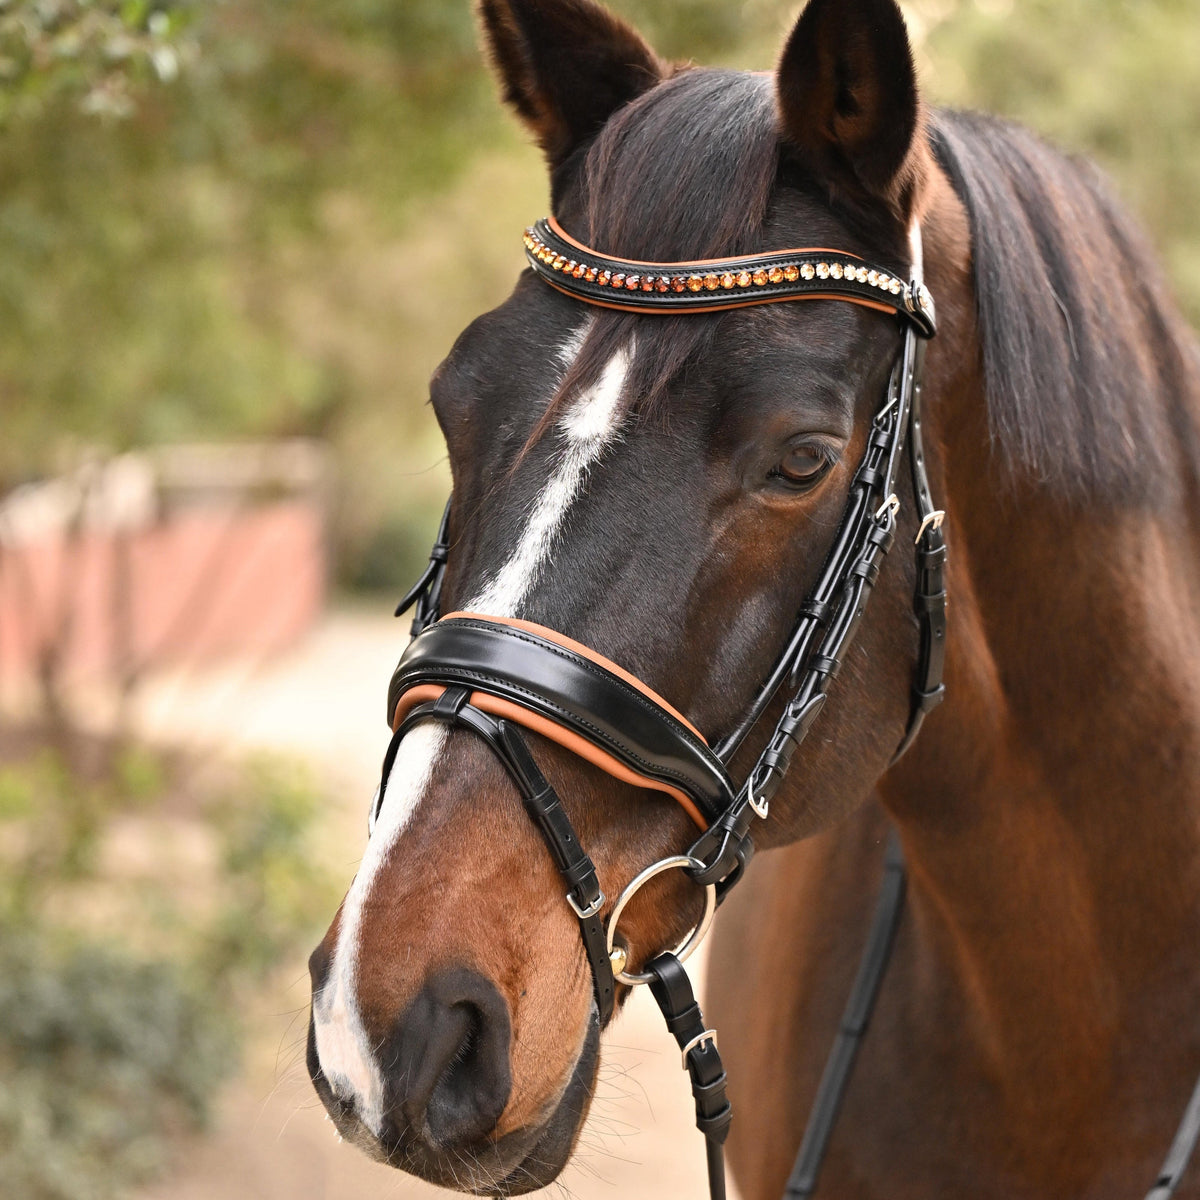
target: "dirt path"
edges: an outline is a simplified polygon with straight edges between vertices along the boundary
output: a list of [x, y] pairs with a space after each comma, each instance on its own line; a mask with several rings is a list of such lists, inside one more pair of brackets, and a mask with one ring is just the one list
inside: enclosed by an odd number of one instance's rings
[[[203, 744], [282, 751], [308, 759], [330, 789], [330, 860], [349, 882], [364, 842], [365, 806], [373, 789], [385, 740], [383, 709], [388, 678], [405, 641], [406, 625], [376, 614], [332, 613], [301, 649], [268, 665], [245, 664], [199, 674], [164, 676], [147, 682], [140, 705], [141, 727], [157, 736]], [[402, 1200], [449, 1195], [389, 1168], [376, 1165], [339, 1140], [306, 1081], [302, 1052], [308, 992], [304, 962], [300, 961], [251, 1018], [251, 1038], [242, 1075], [221, 1095], [212, 1132], [184, 1148], [171, 1174], [138, 1200]], [[606, 1039], [598, 1094], [576, 1159], [556, 1186], [541, 1194], [567, 1194], [582, 1200], [654, 1195], [657, 1200], [696, 1200], [705, 1194], [702, 1140], [692, 1125], [691, 1102], [677, 1055], [651, 999], [641, 989]]]

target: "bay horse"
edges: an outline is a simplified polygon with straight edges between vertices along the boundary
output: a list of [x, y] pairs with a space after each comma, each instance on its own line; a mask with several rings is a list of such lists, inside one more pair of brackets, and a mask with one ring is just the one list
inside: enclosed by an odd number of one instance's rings
[[[505, 1196], [548, 1185], [570, 1157], [596, 1080], [601, 1029], [639, 976], [705, 916], [703, 860], [646, 881], [598, 960], [595, 939], [632, 880], [696, 843], [694, 795], [752, 772], [789, 700], [778, 690], [723, 765], [703, 737], [728, 744], [798, 626], [833, 620], [816, 593], [860, 488], [883, 477], [868, 457], [912, 388], [907, 354], [925, 285], [936, 302], [937, 332], [923, 357], [923, 450], [908, 442], [945, 514], [945, 700], [897, 758], [914, 718], [914, 665], [930, 661], [912, 549], [861, 566], [875, 590], [819, 716], [768, 804], [750, 788], [756, 860], [741, 851], [714, 935], [705, 1011], [719, 1030], [733, 1108], [729, 1158], [744, 1198], [768, 1200], [784, 1190], [871, 923], [891, 829], [907, 862], [908, 894], [870, 1024], [826, 1149], [817, 1195], [863, 1200], [951, 1196], [1118, 1200], [1153, 1184], [1200, 1067], [1200, 356], [1140, 236], [1091, 167], [998, 120], [924, 106], [902, 17], [893, 0], [809, 0], [770, 75], [671, 65], [593, 0], [479, 0], [483, 31], [506, 98], [546, 152], [555, 220], [526, 234], [529, 265], [507, 301], [465, 329], [429, 386], [452, 466], [453, 502], [418, 598], [417, 648], [442, 637], [438, 673], [407, 651], [387, 714], [395, 729], [363, 862], [311, 965], [310, 1076], [340, 1132], [371, 1155], [449, 1188]], [[579, 702], [569, 721], [532, 718], [560, 665], [569, 683], [649, 716], [638, 745], [665, 738], [655, 766], [588, 725], [602, 701]], [[868, 538], [921, 548], [934, 513], [902, 483], [863, 519]], [[462, 647], [474, 654], [532, 655], [495, 686]], [[442, 680], [403, 718], [397, 705], [418, 678]], [[742, 304], [737, 289], [774, 288], [797, 303]], [[610, 256], [663, 269], [622, 278], [618, 300]], [[447, 228], [443, 269], [470, 271]], [[839, 281], [800, 293], [818, 265]], [[522, 700], [521, 679], [538, 670], [546, 678]], [[795, 670], [836, 672], [820, 655]], [[716, 1053], [706, 1029], [689, 1054]], [[811, 247], [794, 264], [772, 253]]]

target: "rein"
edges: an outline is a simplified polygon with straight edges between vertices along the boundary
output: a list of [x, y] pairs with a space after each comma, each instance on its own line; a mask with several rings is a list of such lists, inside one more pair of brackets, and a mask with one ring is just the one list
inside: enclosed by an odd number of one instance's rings
[[[825, 565], [772, 668], [736, 725], [713, 745], [663, 698], [618, 665], [555, 630], [512, 618], [470, 613], [441, 614], [441, 591], [450, 549], [452, 501], [448, 501], [426, 571], [397, 607], [397, 615], [415, 606], [412, 637], [389, 686], [388, 719], [393, 732], [368, 823], [373, 830], [400, 742], [415, 725], [431, 720], [469, 729], [488, 744], [508, 772], [563, 877], [593, 976], [597, 1018], [602, 1029], [614, 1013], [617, 984], [651, 987], [691, 1079], [698, 1127], [705, 1137], [712, 1200], [725, 1200], [723, 1148], [732, 1116], [715, 1030], [707, 1028], [682, 963], [706, 934], [717, 906], [741, 877], [754, 851], [752, 825], [765, 819], [795, 755], [820, 711], [859, 626], [897, 528], [901, 461], [907, 444], [913, 499], [918, 517], [914, 611], [921, 630], [908, 725], [892, 761], [909, 749], [927, 715], [944, 697], [945, 614], [943, 517], [932, 501], [921, 430], [921, 380], [926, 342], [936, 333], [935, 306], [922, 280], [919, 227], [911, 229], [912, 269], [909, 281], [842, 251], [809, 248], [733, 258], [663, 263], [614, 258], [576, 242], [550, 217], [525, 231], [528, 265], [547, 284], [584, 303], [646, 314], [719, 311], [759, 304], [816, 299], [848, 301], [900, 320], [904, 337]], [[608, 899], [561, 803], [527, 746], [524, 729], [544, 735], [617, 779], [672, 796], [701, 830], [686, 852], [650, 865], [625, 886], [603, 919]], [[898, 840], [893, 833], [879, 904], [855, 985], [813, 1107], [786, 1196], [812, 1195], [857, 1052], [883, 979], [902, 912], [906, 874]], [[705, 891], [704, 916], [678, 947], [640, 956], [618, 935], [619, 920], [630, 900], [650, 878], [678, 868]], [[1152, 1198], [1169, 1197], [1200, 1133], [1199, 1084]], [[739, 786], [728, 773], [734, 755], [785, 687], [789, 697], [767, 743]]]

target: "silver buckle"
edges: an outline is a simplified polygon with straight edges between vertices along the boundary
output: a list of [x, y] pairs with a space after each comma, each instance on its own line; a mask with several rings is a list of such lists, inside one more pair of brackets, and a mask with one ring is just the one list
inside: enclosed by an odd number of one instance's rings
[[946, 515], [944, 510], [934, 510], [924, 517], [914, 540], [915, 546], [919, 544], [927, 529], [940, 530], [943, 524]]
[[885, 513], [889, 515], [890, 519], [894, 520], [900, 508], [900, 502], [896, 494], [893, 493], [887, 497], [876, 511], [873, 518], [877, 521], [882, 519]]
[[604, 894], [601, 890], [594, 901], [586, 908], [581, 908], [571, 892], [566, 893], [567, 902], [580, 920], [586, 920], [596, 915], [602, 908], [606, 899]]
[[706, 1029], [687, 1043], [682, 1049], [681, 1059], [683, 1068], [687, 1070], [687, 1056], [692, 1049], [705, 1044], [711, 1044], [713, 1048], [719, 1050], [717, 1033], [716, 1029]]
[[749, 806], [758, 817], [765, 820], [768, 816], [769, 810], [769, 801], [765, 798], [760, 801], [756, 800], [752, 786], [749, 790], [748, 799]]

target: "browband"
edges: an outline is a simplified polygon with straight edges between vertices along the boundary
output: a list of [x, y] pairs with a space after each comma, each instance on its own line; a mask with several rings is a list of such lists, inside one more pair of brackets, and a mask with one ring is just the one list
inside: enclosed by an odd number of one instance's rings
[[924, 337], [932, 337], [936, 331], [933, 299], [919, 280], [907, 283], [893, 272], [875, 266], [845, 251], [805, 248], [758, 255], [679, 262], [653, 262], [614, 258], [588, 247], [570, 237], [552, 217], [539, 220], [525, 232], [524, 241], [529, 264], [541, 279], [568, 295], [594, 305], [640, 313], [711, 312], [768, 303], [804, 299], [838, 299], [897, 314], [914, 325]]
[[641, 681], [602, 656], [550, 629], [522, 620], [452, 613], [430, 625], [407, 647], [389, 686], [389, 725], [397, 731], [413, 708], [438, 698], [448, 685], [471, 688], [470, 703], [484, 712], [537, 731], [624, 781], [670, 794], [703, 829], [734, 803], [735, 790], [726, 770], [695, 727]]

